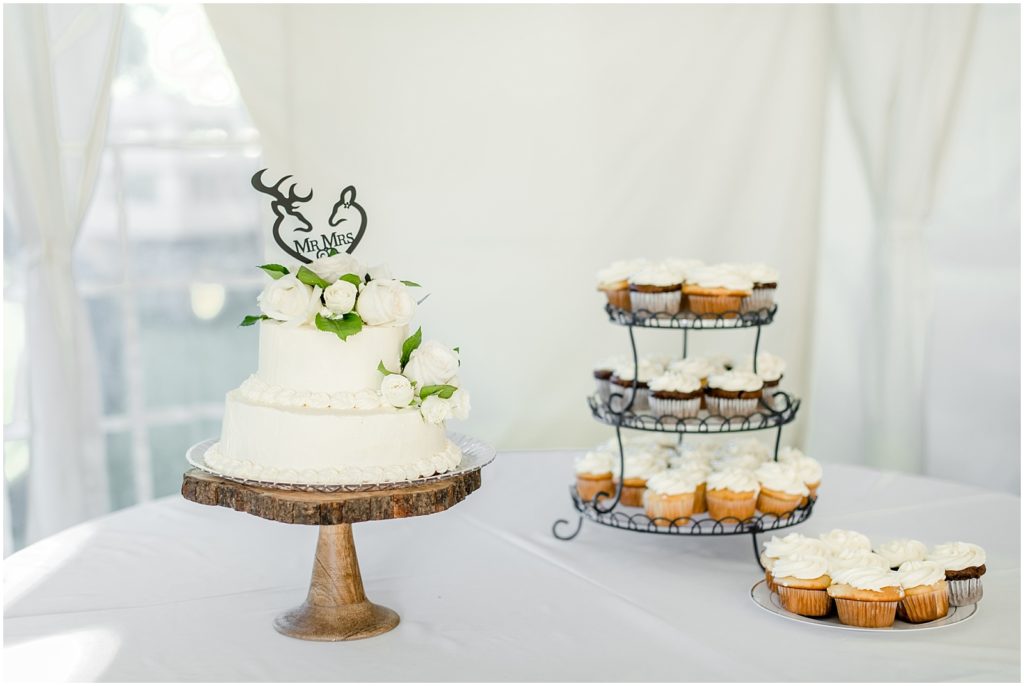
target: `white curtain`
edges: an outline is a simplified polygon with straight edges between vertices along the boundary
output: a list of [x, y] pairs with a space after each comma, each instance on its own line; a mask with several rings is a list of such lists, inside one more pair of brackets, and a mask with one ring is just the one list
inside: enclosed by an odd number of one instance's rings
[[960, 104], [960, 88], [968, 59], [977, 7], [971, 6], [840, 6], [836, 8], [836, 51], [847, 109], [863, 160], [874, 219], [864, 297], [873, 314], [861, 331], [866, 460], [870, 464], [914, 472], [924, 471], [925, 362], [932, 288], [925, 245], [925, 228], [934, 205], [935, 191], [955, 114]]
[[28, 253], [26, 304], [31, 436], [27, 530], [27, 543], [109, 510], [97, 367], [87, 315], [74, 283], [71, 256], [78, 231], [91, 199], [106, 133], [111, 83], [117, 62], [121, 35], [122, 7], [114, 5], [8, 5], [4, 11], [4, 155], [5, 209]]

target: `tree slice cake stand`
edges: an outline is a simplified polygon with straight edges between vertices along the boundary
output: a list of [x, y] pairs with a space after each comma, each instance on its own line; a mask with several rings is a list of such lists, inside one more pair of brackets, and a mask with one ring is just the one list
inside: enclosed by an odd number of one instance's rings
[[[278, 616], [274, 621], [275, 629], [285, 635], [305, 640], [339, 641], [369, 638], [389, 631], [399, 624], [399, 616], [394, 610], [370, 602], [366, 597], [352, 533], [352, 524], [368, 521], [404, 518], [439, 513], [452, 507], [481, 487], [481, 468], [493, 458], [493, 449], [471, 439], [464, 439], [488, 450], [490, 456], [467, 455], [470, 468], [412, 483], [379, 484], [372, 490], [326, 492], [321, 490], [282, 489], [212, 474], [200, 468], [192, 468], [184, 474], [181, 492], [185, 499], [199, 504], [225, 507], [277, 522], [319, 526], [319, 532], [309, 590], [304, 603]], [[211, 440], [192, 447], [190, 461], [195, 450], [210, 446]]]

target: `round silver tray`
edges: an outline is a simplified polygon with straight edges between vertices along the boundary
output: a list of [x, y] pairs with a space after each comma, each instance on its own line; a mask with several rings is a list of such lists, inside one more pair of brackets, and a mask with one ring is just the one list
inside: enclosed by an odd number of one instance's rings
[[812, 618], [791, 613], [782, 607], [778, 595], [769, 591], [766, 581], [762, 579], [751, 588], [750, 595], [754, 603], [768, 612], [796, 622], [835, 629], [866, 632], [917, 631], [944, 628], [968, 620], [977, 613], [977, 604], [958, 607], [950, 606], [946, 617], [925, 623], [917, 624], [910, 623], [897, 619], [891, 627], [875, 628], [859, 627], [842, 624], [834, 614], [824, 618]]
[[186, 459], [190, 465], [214, 476], [239, 483], [280, 490], [288, 490], [312, 492], [359, 492], [381, 490], [389, 490], [427, 483], [479, 470], [494, 460], [496, 452], [492, 446], [475, 438], [455, 433], [449, 433], [448, 437], [462, 450], [463, 459], [455, 469], [439, 474], [407, 481], [354, 484], [310, 484], [283, 482], [273, 482], [242, 478], [223, 473], [207, 465], [205, 461], [205, 453], [218, 439], [208, 439], [193, 446], [186, 452]]

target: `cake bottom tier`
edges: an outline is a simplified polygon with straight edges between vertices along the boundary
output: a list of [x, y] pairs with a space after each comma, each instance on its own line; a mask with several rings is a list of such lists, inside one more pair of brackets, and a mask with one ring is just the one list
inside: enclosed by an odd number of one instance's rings
[[341, 410], [279, 407], [251, 402], [241, 398], [237, 390], [227, 394], [221, 440], [209, 448], [204, 457], [206, 464], [224, 475], [269, 482], [315, 484], [353, 484], [404, 481], [446, 472], [458, 466], [462, 457], [461, 450], [445, 436], [444, 426], [425, 422], [417, 409]]

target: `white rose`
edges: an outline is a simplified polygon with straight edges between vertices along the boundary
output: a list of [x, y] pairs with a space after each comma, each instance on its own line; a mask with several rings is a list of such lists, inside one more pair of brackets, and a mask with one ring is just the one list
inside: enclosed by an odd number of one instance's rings
[[454, 392], [450, 400], [450, 404], [452, 415], [455, 419], [462, 420], [467, 419], [471, 408], [469, 392], [460, 388]]
[[386, 264], [380, 264], [368, 269], [367, 274], [371, 280], [390, 280], [394, 278], [389, 266]]
[[415, 304], [406, 287], [399, 280], [373, 280], [364, 286], [359, 295], [356, 307], [359, 315], [365, 324], [373, 326], [390, 325], [394, 326], [407, 324], [413, 316]]
[[459, 356], [455, 351], [436, 341], [427, 341], [412, 352], [409, 360], [403, 371], [406, 377], [418, 384], [419, 388], [431, 385], [447, 384], [457, 374], [459, 367]]
[[420, 408], [423, 418], [428, 422], [434, 424], [440, 424], [450, 417], [452, 413], [451, 405], [448, 400], [441, 398], [437, 395], [431, 395], [423, 400]]
[[336, 315], [342, 315], [351, 312], [355, 304], [358, 291], [355, 285], [347, 281], [339, 280], [324, 290], [323, 295], [324, 303], [327, 309], [332, 313]]
[[334, 284], [341, 276], [351, 273], [361, 278], [365, 275], [364, 267], [359, 261], [348, 253], [341, 252], [332, 256], [319, 258], [307, 265], [309, 269], [328, 282]]
[[262, 312], [270, 318], [281, 321], [293, 326], [297, 326], [312, 321], [319, 309], [321, 289], [303, 284], [293, 275], [289, 274], [273, 281], [267, 285], [257, 298], [257, 302]]
[[408, 407], [412, 400], [414, 395], [412, 386], [409, 380], [404, 376], [397, 374], [384, 375], [380, 390], [382, 396], [385, 402], [395, 407]]

